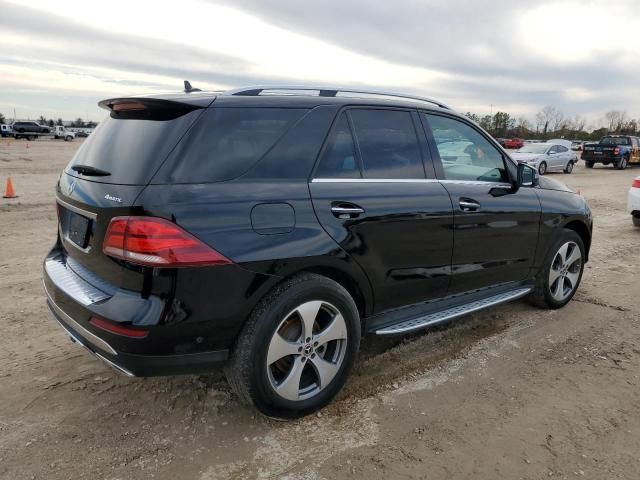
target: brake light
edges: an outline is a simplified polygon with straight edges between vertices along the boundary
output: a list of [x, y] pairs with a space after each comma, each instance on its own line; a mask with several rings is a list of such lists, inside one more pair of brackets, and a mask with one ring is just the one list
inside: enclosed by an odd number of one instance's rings
[[613, 151], [614, 155], [618, 155], [620, 153], [620, 149], [619, 147], [615, 147]]
[[110, 322], [97, 317], [90, 317], [89, 323], [107, 332], [122, 336], [133, 338], [146, 338], [149, 332], [146, 330], [141, 330], [134, 328]]
[[632, 188], [640, 188], [640, 177], [634, 179], [632, 183]]
[[153, 217], [114, 217], [108, 227], [103, 244], [103, 253], [110, 256], [144, 266], [165, 267], [208, 266], [230, 264], [231, 261], [176, 225], [166, 220]]
[[140, 102], [130, 101], [132, 102], [124, 102], [116, 103], [112, 105], [112, 109], [114, 112], [133, 111], [139, 111], [146, 110], [146, 107], [144, 103]]

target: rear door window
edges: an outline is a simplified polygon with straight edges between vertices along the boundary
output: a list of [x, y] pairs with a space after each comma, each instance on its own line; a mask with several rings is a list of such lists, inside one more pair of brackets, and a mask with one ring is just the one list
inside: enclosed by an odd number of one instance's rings
[[410, 112], [406, 111], [365, 109], [353, 109], [348, 111], [352, 120], [355, 135], [361, 156], [364, 177], [376, 179], [425, 179], [425, 173], [420, 148], [414, 123]]
[[303, 109], [269, 108], [217, 108], [213, 107], [206, 110], [188, 134], [180, 143], [154, 179], [152, 183], [208, 183], [234, 179], [244, 173], [269, 151], [294, 123], [300, 119], [309, 110]]

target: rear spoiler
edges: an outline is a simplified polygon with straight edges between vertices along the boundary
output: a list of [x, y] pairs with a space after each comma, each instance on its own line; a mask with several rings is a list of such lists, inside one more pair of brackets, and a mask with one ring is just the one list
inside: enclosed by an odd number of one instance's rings
[[121, 119], [137, 119], [160, 120], [168, 120], [182, 116], [192, 111], [205, 108], [213, 102], [217, 97], [210, 95], [197, 97], [182, 95], [176, 95], [169, 98], [146, 97], [125, 97], [106, 99], [99, 102], [98, 106], [109, 111], [112, 118]]

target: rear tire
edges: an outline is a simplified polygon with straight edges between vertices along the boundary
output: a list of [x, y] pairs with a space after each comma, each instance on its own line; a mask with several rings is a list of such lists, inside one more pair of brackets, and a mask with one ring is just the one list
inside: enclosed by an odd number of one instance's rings
[[614, 164], [615, 168], [619, 170], [623, 170], [626, 169], [628, 162], [628, 161], [627, 157], [623, 157], [620, 161]]
[[564, 229], [553, 243], [544, 261], [544, 265], [536, 276], [534, 289], [527, 298], [530, 303], [542, 308], [555, 309], [563, 307], [572, 299], [580, 283], [584, 268], [585, 248], [581, 238], [574, 230]]
[[344, 385], [357, 353], [361, 335], [361, 328], [358, 310], [349, 293], [339, 284], [323, 276], [307, 273], [290, 278], [276, 287], [258, 303], [245, 325], [225, 370], [229, 384], [241, 400], [254, 406], [258, 411], [267, 416], [284, 419], [298, 418], [314, 412], [328, 404]]
[[640, 227], [640, 217], [634, 216], [632, 216], [632, 221], [634, 226], [636, 227]]

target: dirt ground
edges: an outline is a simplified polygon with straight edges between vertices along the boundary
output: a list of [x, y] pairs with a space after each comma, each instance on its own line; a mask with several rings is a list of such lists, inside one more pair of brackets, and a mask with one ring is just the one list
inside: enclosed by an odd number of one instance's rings
[[31, 142], [1, 139], [0, 146], [0, 182], [10, 175], [20, 198], [0, 202], [0, 478], [7, 479], [281, 479], [445, 479], [640, 478], [640, 229], [634, 229], [625, 208], [626, 192], [640, 168], [619, 171], [603, 167], [587, 170], [581, 162], [572, 175], [556, 174], [552, 176], [582, 191], [594, 211], [595, 227], [592, 255], [576, 298], [561, 311], [542, 311], [520, 301], [479, 313], [425, 333], [389, 340], [366, 337], [357, 365], [343, 393], [322, 413], [294, 422], [273, 422], [238, 404], [221, 374], [143, 379], [122, 377], [72, 343], [51, 318], [42, 291], [40, 263], [56, 237], [54, 186], [61, 170], [81, 142], [42, 140]]

